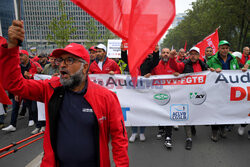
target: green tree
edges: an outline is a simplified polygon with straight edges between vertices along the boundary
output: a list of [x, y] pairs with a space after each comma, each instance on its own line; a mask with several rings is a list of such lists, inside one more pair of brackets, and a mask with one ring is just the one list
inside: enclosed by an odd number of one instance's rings
[[86, 23], [85, 27], [87, 31], [88, 35], [88, 42], [85, 42], [85, 46], [88, 48], [92, 46], [102, 42], [102, 44], [103, 42], [106, 46], [108, 39], [114, 39], [119, 37], [116, 36], [109, 30], [105, 27], [104, 32], [104, 34], [101, 34], [101, 27], [98, 27], [97, 24], [99, 23], [92, 18]]
[[69, 45], [69, 39], [71, 39], [77, 37], [73, 35], [76, 31], [77, 29], [71, 25], [74, 23], [74, 22], [72, 17], [68, 17], [64, 9], [65, 4], [61, 1], [63, 0], [59, 0], [59, 7], [58, 5], [59, 13], [60, 16], [59, 16], [51, 21], [49, 25], [49, 30], [51, 31], [47, 36], [47, 40], [56, 44], [58, 48], [64, 48], [68, 43]]
[[233, 50], [237, 50], [241, 51], [243, 47], [250, 44], [249, 23], [250, 18], [248, 10], [250, 6], [249, 0], [243, 0], [239, 1], [231, 0], [198, 0], [192, 3], [192, 9], [186, 11], [186, 15], [179, 25], [173, 29], [170, 29], [163, 42], [162, 47], [171, 47], [172, 45], [177, 49], [184, 47], [185, 40], [187, 40], [187, 48], [191, 48], [192, 46], [196, 44], [210, 34], [215, 31], [216, 28], [221, 27], [218, 31], [220, 40], [228, 40], [231, 44]]

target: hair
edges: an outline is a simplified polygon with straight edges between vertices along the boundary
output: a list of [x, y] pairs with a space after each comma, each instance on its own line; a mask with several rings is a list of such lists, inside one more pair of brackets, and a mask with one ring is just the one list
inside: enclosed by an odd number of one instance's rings
[[214, 49], [210, 46], [206, 47], [205, 51], [208, 49]]

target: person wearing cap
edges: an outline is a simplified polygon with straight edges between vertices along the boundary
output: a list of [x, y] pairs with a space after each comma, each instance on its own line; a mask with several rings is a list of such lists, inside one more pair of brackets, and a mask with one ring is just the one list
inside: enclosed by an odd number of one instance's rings
[[92, 63], [96, 58], [96, 50], [94, 46], [91, 47], [87, 50], [89, 50], [90, 60], [90, 66]]
[[243, 50], [242, 57], [240, 62], [242, 63], [240, 64], [244, 64], [242, 65], [246, 64], [247, 61], [250, 60], [249, 50], [249, 46], [248, 48], [247, 46], [243, 48]]
[[[16, 94], [15, 93], [15, 97], [12, 101], [12, 109], [10, 125], [5, 128], [1, 129], [4, 131], [16, 131], [17, 123], [18, 112], [22, 101], [23, 100], [23, 107], [28, 108], [29, 114], [29, 122], [28, 126], [33, 126], [36, 121], [36, 115], [35, 111], [32, 107], [32, 101], [25, 99], [22, 99], [23, 97]], [[33, 79], [33, 77], [37, 72], [38, 74], [38, 68], [42, 68], [39, 63], [31, 61], [28, 53], [26, 50], [21, 50], [20, 50], [18, 55], [17, 53], [17, 59], [19, 56], [19, 60], [16, 62], [18, 63], [20, 59], [20, 62], [19, 67], [21, 71], [21, 74], [24, 78], [29, 79]]]
[[[200, 49], [197, 47], [192, 47], [189, 51], [189, 58], [185, 60], [182, 62], [178, 63], [174, 58], [176, 54], [176, 52], [175, 51], [171, 51], [170, 54], [170, 66], [174, 69], [180, 73], [189, 73], [205, 71], [209, 69], [207, 64], [202, 61], [199, 59], [200, 55]], [[186, 134], [186, 143], [185, 147], [187, 150], [191, 150], [192, 148], [192, 135], [196, 135], [196, 131], [195, 126], [184, 126]]]
[[234, 58], [236, 58], [239, 65], [240, 70], [241, 69], [245, 66], [242, 64], [241, 65], [242, 54], [239, 52], [233, 52], [232, 55], [236, 57]]
[[117, 74], [121, 74], [121, 73], [120, 69], [118, 65], [114, 60], [110, 59], [106, 56], [106, 46], [102, 44], [99, 44], [95, 47], [96, 51], [96, 60], [90, 65], [89, 72], [91, 74], [112, 74], [110, 75]]
[[[213, 71], [220, 72], [223, 70], [237, 70], [239, 69], [239, 65], [237, 60], [235, 56], [234, 56], [229, 52], [230, 44], [228, 41], [224, 40], [223, 40], [219, 42], [218, 48], [218, 52], [208, 60], [207, 64], [208, 64], [212, 72]], [[222, 138], [226, 138], [225, 125], [211, 125], [212, 131], [211, 140], [215, 142], [219, 141], [218, 140], [218, 134], [219, 136], [219, 133]]]
[[111, 136], [112, 153], [114, 162], [117, 167], [129, 167], [128, 148], [128, 140], [122, 112], [118, 99], [115, 93], [103, 87], [92, 82], [88, 76], [88, 72], [90, 59], [88, 51], [82, 45], [73, 43], [68, 45], [63, 49], [57, 49], [52, 52], [52, 55], [57, 58], [60, 72], [60, 77], [53, 77], [49, 80], [28, 80], [23, 78], [18, 64], [18, 40], [24, 41], [24, 26], [22, 21], [14, 20], [9, 29], [9, 38], [8, 44], [0, 46], [0, 79], [4, 81], [2, 86], [7, 90], [25, 98], [45, 103], [46, 123], [46, 128], [44, 136], [44, 154], [40, 167], [71, 166], [106, 167], [111, 166], [109, 154], [109, 141]]
[[42, 53], [39, 54], [38, 58], [39, 58], [38, 62], [42, 67], [44, 70], [45, 65], [49, 64], [48, 59], [46, 54], [42, 52]]

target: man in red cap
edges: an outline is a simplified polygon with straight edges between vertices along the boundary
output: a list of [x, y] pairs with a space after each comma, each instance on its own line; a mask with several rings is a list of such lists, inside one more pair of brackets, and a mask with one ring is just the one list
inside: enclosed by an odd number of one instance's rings
[[90, 60], [90, 66], [92, 62], [95, 61], [96, 57], [96, 51], [95, 46], [93, 46], [88, 49], [89, 50]]
[[92, 167], [96, 166], [105, 167], [110, 166], [109, 151], [108, 143], [111, 136], [112, 152], [114, 162], [117, 167], [129, 167], [129, 160], [127, 152], [128, 146], [128, 140], [121, 108], [116, 94], [90, 81], [88, 75], [88, 71], [90, 59], [88, 52], [82, 45], [73, 43], [68, 45], [63, 49], [55, 49], [52, 54], [56, 58], [59, 65], [60, 77], [54, 77], [50, 80], [27, 80], [22, 77], [18, 65], [18, 40], [24, 41], [24, 28], [22, 21], [13, 21], [12, 25], [9, 29], [9, 42], [4, 46], [0, 47], [0, 78], [4, 80], [3, 87], [13, 93], [20, 95], [25, 98], [45, 103], [46, 121], [46, 128], [44, 136], [44, 155], [41, 165], [43, 167], [68, 166], [85, 166]]
[[89, 72], [91, 74], [112, 74], [110, 75], [117, 74], [121, 74], [120, 68], [116, 62], [114, 60], [110, 59], [106, 56], [107, 50], [105, 45], [103, 44], [99, 44], [95, 47], [96, 51], [96, 60], [90, 65]]

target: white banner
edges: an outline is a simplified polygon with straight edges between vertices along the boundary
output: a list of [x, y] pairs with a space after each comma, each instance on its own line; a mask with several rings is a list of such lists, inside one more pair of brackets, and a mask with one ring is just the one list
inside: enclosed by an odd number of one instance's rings
[[165, 75], [151, 76], [150, 78], [138, 77], [137, 88], [133, 87], [132, 81], [130, 75], [90, 75], [91, 80], [107, 88], [116, 93], [121, 105], [126, 126], [147, 126], [170, 125], [194, 125], [227, 124], [237, 124], [250, 123], [250, 69], [244, 73], [241, 71], [224, 71], [220, 73], [210, 72], [209, 71], [189, 74], [183, 74], [177, 77], [170, 75]]
[[120, 48], [122, 40], [108, 40], [107, 51], [107, 56], [110, 58], [121, 58], [121, 50]]
[[[40, 102], [37, 102], [38, 114], [38, 121], [44, 121], [46, 120], [45, 113], [45, 104]], [[45, 75], [35, 74], [34, 77], [35, 80], [42, 80], [49, 79], [52, 77], [49, 75]]]

